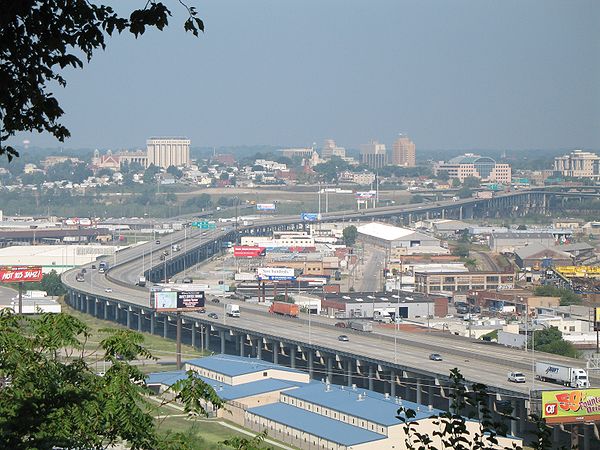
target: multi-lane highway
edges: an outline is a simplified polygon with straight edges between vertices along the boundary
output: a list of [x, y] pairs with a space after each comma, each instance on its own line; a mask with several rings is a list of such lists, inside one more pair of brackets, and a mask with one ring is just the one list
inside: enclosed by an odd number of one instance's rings
[[[350, 342], [338, 342], [339, 329], [334, 327], [335, 320], [322, 317], [313, 317], [310, 321], [285, 319], [269, 315], [262, 306], [242, 304], [242, 317], [236, 319], [224, 317], [222, 305], [216, 305], [209, 302], [207, 306], [208, 312], [216, 312], [220, 317], [213, 321], [217, 324], [233, 327], [240, 332], [310, 344], [366, 358], [381, 360], [412, 369], [417, 373], [430, 373], [445, 377], [451, 368], [458, 367], [469, 381], [484, 383], [525, 397], [531, 388], [551, 388], [557, 386], [533, 381], [532, 367], [534, 358], [582, 366], [580, 361], [545, 354], [526, 352], [448, 335], [440, 335], [436, 333], [410, 333], [391, 330], [376, 331], [372, 333], [350, 333]], [[113, 299], [138, 306], [149, 307], [148, 289], [138, 288], [134, 284], [146, 268], [167, 263], [169, 258], [180, 256], [171, 252], [171, 243], [180, 243], [183, 252], [223, 236], [232, 228], [227, 224], [227, 230], [223, 227], [205, 232], [197, 231], [175, 233], [172, 237], [161, 237], [160, 245], [152, 242], [120, 252], [116, 257], [117, 265], [109, 271], [108, 277], [88, 267], [84, 282], [75, 282], [76, 269], [64, 274], [63, 281], [72, 288], [98, 297]], [[507, 382], [507, 373], [512, 370], [520, 370], [527, 376], [527, 383], [519, 385]], [[337, 220], [362, 218], [362, 213], [345, 212], [323, 215], [325, 220]], [[254, 227], [272, 224], [296, 223], [298, 219], [294, 216], [255, 222]], [[444, 361], [438, 362], [429, 360], [428, 355], [434, 352], [442, 354]], [[199, 320], [212, 321], [206, 315], [189, 314]], [[161, 261], [160, 256], [164, 250], [168, 251], [167, 261]], [[416, 206], [403, 209], [418, 211], [422, 207]], [[440, 202], [439, 206], [456, 204], [456, 202]]]

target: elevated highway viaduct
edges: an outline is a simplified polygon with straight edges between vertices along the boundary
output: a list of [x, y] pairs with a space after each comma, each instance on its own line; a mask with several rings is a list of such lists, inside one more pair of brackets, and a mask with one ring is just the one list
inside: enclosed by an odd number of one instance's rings
[[[526, 419], [531, 410], [530, 389], [557, 389], [556, 385], [534, 381], [532, 371], [534, 358], [579, 366], [582, 362], [547, 354], [531, 353], [444, 334], [389, 331], [365, 333], [343, 331], [351, 336], [349, 342], [338, 342], [339, 329], [334, 327], [335, 320], [321, 317], [314, 318], [286, 319], [270, 315], [260, 306], [242, 304], [241, 318], [227, 318], [223, 313], [223, 305], [208, 302], [206, 311], [218, 313], [219, 319], [208, 318], [206, 314], [188, 313], [183, 314], [183, 340], [191, 345], [225, 353], [248, 355], [307, 370], [316, 379], [328, 378], [333, 381], [389, 393], [392, 398], [398, 397], [449, 409], [449, 370], [457, 366], [469, 383], [482, 383], [488, 385], [493, 394], [489, 399], [491, 409], [497, 412], [509, 405], [513, 409], [510, 430], [514, 435], [524, 435], [531, 425]], [[174, 338], [176, 321], [174, 315], [157, 313], [149, 308], [149, 290], [133, 285], [143, 272], [150, 281], [159, 282], [220, 253], [223, 242], [233, 241], [241, 234], [262, 234], [273, 230], [300, 229], [306, 226], [295, 217], [278, 217], [236, 229], [230, 225], [203, 232], [196, 230], [176, 233], [170, 238], [161, 237], [161, 245], [151, 242], [118, 253], [116, 262], [106, 275], [88, 268], [84, 282], [75, 282], [76, 270], [66, 272], [62, 278], [68, 292], [68, 303], [77, 309], [97, 317], [118, 322], [130, 328]], [[467, 213], [477, 217], [485, 212], [486, 206], [517, 211], [528, 208], [544, 208], [550, 192], [522, 192], [484, 200], [472, 199], [438, 203], [324, 214], [321, 221], [348, 221], [391, 218], [407, 222], [425, 217], [448, 216]], [[520, 369], [527, 376], [527, 383], [518, 385], [507, 382], [507, 372]], [[597, 444], [594, 426], [585, 425], [582, 432], [582, 449], [591, 442]], [[428, 355], [435, 352], [443, 354], [444, 362], [429, 361]], [[180, 243], [182, 250], [176, 253], [170, 252], [171, 243]], [[164, 261], [160, 260], [161, 252], [166, 249], [171, 253]], [[555, 426], [555, 439], [561, 438], [561, 430]], [[593, 385], [597, 385], [599, 380], [592, 378]]]

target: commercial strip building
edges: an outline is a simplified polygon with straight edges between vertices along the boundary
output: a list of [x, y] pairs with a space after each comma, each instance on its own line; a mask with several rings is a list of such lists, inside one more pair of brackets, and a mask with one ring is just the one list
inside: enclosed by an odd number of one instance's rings
[[480, 272], [459, 273], [451, 272], [415, 272], [415, 291], [427, 294], [434, 294], [446, 293], [451, 294], [455, 292], [464, 293], [475, 290], [497, 290], [510, 289], [514, 288], [516, 277], [515, 273], [493, 272], [485, 272]]
[[441, 161], [435, 164], [433, 168], [436, 176], [442, 173], [447, 173], [450, 179], [457, 179], [462, 182], [469, 177], [473, 177], [486, 182], [495, 182], [510, 185], [512, 180], [512, 173], [510, 164], [498, 163], [492, 158], [469, 153], [453, 158], [446, 162]]
[[391, 292], [368, 292], [333, 294], [324, 294], [321, 305], [328, 315], [334, 315], [341, 318], [373, 318], [376, 311], [395, 317], [410, 319], [425, 318], [429, 316], [444, 317], [448, 314], [448, 298], [395, 290]]
[[600, 156], [594, 153], [581, 150], [574, 150], [569, 154], [555, 158], [554, 163], [554, 168], [555, 174], [565, 177], [587, 178], [596, 180], [600, 180]]
[[408, 229], [377, 222], [373, 222], [368, 224], [357, 227], [358, 234], [357, 239], [367, 245], [373, 245], [388, 250], [401, 247], [403, 248], [424, 247], [440, 247], [440, 240], [426, 234], [418, 232]]
[[[362, 449], [387, 450], [406, 448], [404, 425], [397, 417], [399, 407], [415, 410], [416, 414], [417, 430], [432, 436], [435, 428], [433, 416], [443, 412], [429, 406], [421, 405], [385, 394], [367, 390], [330, 384], [328, 380], [321, 382], [311, 381], [308, 374], [297, 370], [251, 358], [220, 354], [188, 361], [183, 371], [166, 372], [149, 374], [147, 384], [157, 392], [162, 393], [175, 382], [186, 377], [186, 369], [196, 372], [198, 377], [213, 387], [218, 395], [226, 401], [226, 409], [215, 410], [210, 404], [204, 405], [212, 414], [232, 421], [258, 433], [266, 430], [270, 437], [301, 449], [354, 450]], [[499, 438], [500, 445], [508, 445], [512, 442], [521, 443], [517, 439]], [[467, 426], [473, 433], [479, 424], [467, 420]]]

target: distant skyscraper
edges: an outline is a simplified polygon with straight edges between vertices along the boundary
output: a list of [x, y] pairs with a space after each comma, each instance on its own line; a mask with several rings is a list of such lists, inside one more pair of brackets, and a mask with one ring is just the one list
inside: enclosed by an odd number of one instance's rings
[[326, 160], [330, 159], [335, 156], [342, 158], [345, 158], [346, 155], [345, 148], [341, 147], [338, 147], [333, 139], [326, 139], [323, 146], [322, 151], [322, 158]]
[[367, 144], [361, 145], [360, 154], [361, 159], [361, 163], [365, 164], [374, 169], [378, 169], [383, 167], [387, 164], [387, 160], [386, 149], [385, 144], [380, 144], [378, 141], [374, 140]]
[[414, 167], [416, 164], [416, 151], [415, 144], [411, 141], [409, 137], [405, 135], [400, 135], [393, 144], [392, 154], [391, 160], [391, 164], [407, 167]]
[[173, 138], [168, 137], [164, 138], [151, 138], [147, 140], [147, 149], [148, 165], [153, 164], [158, 167], [167, 168], [170, 166], [186, 166], [190, 164], [190, 140], [186, 138]]

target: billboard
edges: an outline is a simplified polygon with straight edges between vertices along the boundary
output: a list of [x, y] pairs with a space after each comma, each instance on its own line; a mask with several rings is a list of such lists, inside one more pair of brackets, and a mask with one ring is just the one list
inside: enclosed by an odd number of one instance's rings
[[600, 420], [600, 389], [595, 388], [593, 389], [569, 389], [554, 391], [542, 391], [542, 417], [549, 423], [572, 423], [596, 421]]
[[193, 311], [203, 309], [205, 305], [205, 295], [204, 291], [151, 291], [150, 307], [155, 309], [157, 311]]
[[295, 276], [294, 269], [292, 268], [270, 267], [257, 268], [257, 275], [259, 280], [270, 280], [275, 281], [294, 280]]
[[315, 213], [302, 213], [301, 215], [301, 219], [302, 221], [306, 221], [313, 222], [319, 220], [319, 214]]
[[276, 209], [276, 205], [273, 203], [257, 203], [256, 206], [257, 211], [275, 211]]
[[234, 246], [234, 257], [241, 257], [252, 258], [257, 257], [264, 256], [265, 252], [265, 248], [257, 246]]
[[370, 199], [375, 198], [376, 194], [376, 191], [366, 191], [364, 192], [357, 192], [355, 193], [355, 197], [358, 199]]
[[4, 283], [25, 282], [38, 282], [42, 280], [43, 275], [41, 266], [0, 266], [0, 282]]

